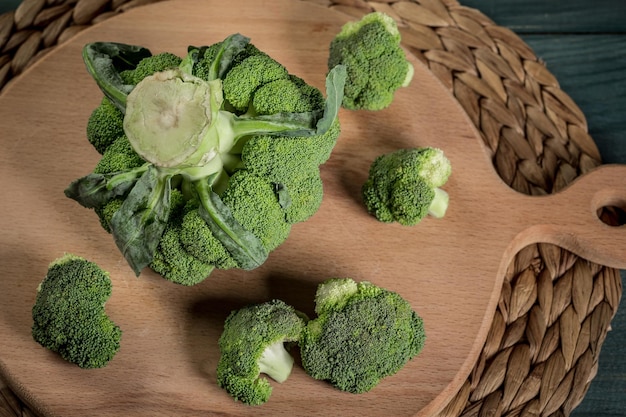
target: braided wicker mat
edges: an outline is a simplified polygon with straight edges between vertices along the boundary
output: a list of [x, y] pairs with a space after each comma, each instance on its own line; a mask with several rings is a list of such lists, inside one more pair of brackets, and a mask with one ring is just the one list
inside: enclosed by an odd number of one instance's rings
[[[496, 24], [477, 10], [465, 7], [454, 0], [307, 0], [357, 17], [374, 10], [383, 11], [395, 17], [401, 28], [404, 45], [434, 73], [453, 94], [482, 134], [482, 138], [491, 151], [494, 165], [504, 181], [519, 192], [535, 195], [557, 192], [579, 175], [600, 164], [600, 156], [587, 130], [585, 117], [570, 97], [561, 90], [556, 79], [520, 38], [511, 31]], [[476, 364], [464, 385], [438, 417], [479, 416], [568, 416], [583, 398], [596, 372], [599, 352], [618, 306], [622, 290], [619, 271], [591, 263], [553, 245], [537, 243], [522, 250], [508, 268], [488, 339]], [[130, 8], [152, 3], [159, 0], [25, 0], [16, 11], [0, 15], [0, 89], [41, 56], [82, 29]], [[7, 388], [0, 384], [0, 417], [33, 416], [33, 412]], [[615, 222], [615, 214], [605, 210], [604, 222]]]

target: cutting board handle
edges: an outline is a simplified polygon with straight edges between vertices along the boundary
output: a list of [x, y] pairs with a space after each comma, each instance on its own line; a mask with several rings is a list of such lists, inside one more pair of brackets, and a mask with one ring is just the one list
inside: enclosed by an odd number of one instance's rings
[[602, 165], [575, 180], [570, 186], [556, 194], [539, 197], [522, 196], [515, 202], [516, 210], [522, 210], [524, 221], [528, 226], [515, 237], [514, 245], [518, 249], [532, 243], [542, 242], [555, 244], [576, 254], [590, 261], [610, 267], [626, 269], [626, 225], [611, 226], [603, 222], [598, 215], [603, 207], [618, 207], [626, 210], [626, 165]]

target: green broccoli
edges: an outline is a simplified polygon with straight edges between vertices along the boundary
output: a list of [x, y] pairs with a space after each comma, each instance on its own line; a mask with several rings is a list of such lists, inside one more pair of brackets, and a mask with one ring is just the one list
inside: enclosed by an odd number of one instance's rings
[[246, 58], [238, 65], [233, 67], [225, 76], [223, 82], [223, 91], [225, 100], [238, 111], [246, 112], [250, 106], [257, 89], [266, 84], [279, 79], [287, 78], [289, 74], [285, 67], [265, 54], [258, 54]]
[[94, 263], [73, 254], [67, 254], [51, 263], [45, 277], [39, 286], [32, 312], [33, 323], [32, 334], [34, 340], [46, 348], [58, 353], [62, 358], [83, 368], [99, 368], [107, 365], [120, 348], [121, 330], [105, 313], [105, 304], [112, 294], [112, 286], [109, 274]]
[[121, 135], [107, 147], [103, 153], [101, 158], [95, 167], [93, 172], [97, 174], [110, 174], [140, 167], [146, 163], [134, 150], [128, 139], [125, 135]]
[[422, 319], [400, 295], [367, 282], [357, 282], [348, 278], [338, 278], [325, 281], [318, 286], [315, 301], [316, 318], [308, 321], [299, 342], [303, 369], [313, 378], [327, 381], [337, 388], [352, 393], [362, 393], [372, 390], [383, 378], [395, 374], [410, 360], [420, 353], [424, 346], [426, 337]]
[[341, 64], [346, 66], [348, 75], [346, 82], [343, 100], [343, 107], [353, 110], [382, 110], [391, 104], [396, 90], [409, 85], [413, 77], [414, 69], [412, 65], [407, 59], [403, 50], [400, 45], [401, 36], [396, 23], [391, 17], [381, 12], [374, 12], [364, 16], [361, 20], [346, 23], [331, 42], [328, 63], [329, 69]]
[[446, 183], [451, 173], [451, 165], [441, 149], [430, 147], [419, 148], [403, 149], [377, 157], [370, 167], [368, 179], [362, 186], [362, 195], [367, 210], [379, 220], [386, 223], [395, 221], [403, 225], [415, 225], [428, 215], [438, 218], [444, 217], [449, 204], [449, 194], [440, 187]]
[[217, 381], [219, 386], [224, 389], [235, 399], [249, 405], [259, 405], [268, 401], [272, 391], [272, 386], [268, 380], [260, 376], [262, 372], [281, 384], [290, 376], [295, 361], [285, 347], [285, 343], [298, 341], [305, 325], [305, 317], [283, 301], [275, 300], [267, 302], [248, 306], [231, 312], [225, 321], [224, 329], [219, 341], [220, 358], [217, 367]]
[[[338, 113], [343, 94], [346, 71], [342, 65], [332, 69], [326, 76], [326, 95], [287, 71], [285, 67], [249, 43], [250, 39], [236, 33], [211, 46], [190, 47], [184, 59], [165, 53], [152, 56], [148, 50], [139, 46], [98, 42], [86, 45], [82, 52], [87, 69], [103, 92], [117, 118], [109, 122], [124, 132], [102, 147], [103, 157], [92, 173], [76, 180], [66, 189], [66, 195], [88, 208], [93, 208], [136, 274], [148, 266], [175, 282], [189, 284], [202, 281], [212, 269], [240, 268], [247, 270], [261, 266], [271, 252], [286, 239], [293, 223], [306, 220], [319, 208], [322, 196], [319, 166], [328, 159], [340, 132]], [[180, 217], [172, 215], [170, 195], [177, 191], [184, 197], [186, 210]]]
[[182, 61], [180, 57], [168, 52], [164, 52], [146, 58], [141, 60], [134, 69], [131, 69], [124, 72], [124, 79], [130, 84], [136, 84], [145, 78], [154, 74], [155, 73], [178, 67]]
[[123, 113], [105, 96], [101, 101], [100, 105], [93, 110], [88, 120], [86, 130], [86, 138], [101, 155], [115, 140], [124, 135], [123, 124]]

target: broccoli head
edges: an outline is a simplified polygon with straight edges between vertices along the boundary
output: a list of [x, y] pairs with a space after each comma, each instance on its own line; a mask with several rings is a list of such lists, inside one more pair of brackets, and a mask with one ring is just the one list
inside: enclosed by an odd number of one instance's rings
[[430, 147], [420, 148], [402, 149], [388, 154], [382, 155], [375, 159], [370, 168], [368, 178], [362, 187], [363, 200], [368, 211], [375, 216], [378, 220], [386, 223], [395, 221], [403, 225], [414, 225], [418, 223], [428, 214], [439, 219], [445, 215], [449, 202], [449, 196], [441, 187], [446, 183], [451, 173], [451, 165], [442, 150]]
[[400, 45], [401, 37], [396, 22], [389, 16], [381, 12], [374, 12], [364, 16], [361, 20], [346, 23], [331, 42], [328, 64], [330, 69], [336, 65], [341, 64], [346, 66], [348, 75], [345, 87], [342, 107], [353, 110], [380, 110], [389, 106], [393, 100], [395, 91], [401, 87], [408, 86], [412, 79], [414, 72], [414, 68], [407, 60], [404, 52]]
[[285, 347], [285, 343], [298, 341], [305, 324], [305, 318], [292, 307], [279, 300], [267, 302], [248, 306], [230, 313], [225, 322], [223, 332], [219, 340], [220, 357], [217, 367], [217, 377], [218, 385], [225, 390], [235, 399], [249, 405], [259, 405], [268, 401], [272, 391], [272, 386], [268, 380], [259, 376], [262, 372], [281, 384], [290, 376], [295, 361]]
[[379, 287], [367, 282], [357, 282], [348, 278], [336, 278], [325, 281], [318, 286], [315, 300], [317, 317], [308, 322], [299, 341], [303, 368], [313, 378], [327, 381], [337, 388], [352, 393], [362, 393], [372, 390], [383, 378], [395, 374], [410, 360], [422, 351], [426, 338], [422, 318], [413, 310], [408, 302], [396, 293]]
[[44, 347], [58, 353], [62, 358], [83, 368], [99, 368], [107, 365], [120, 348], [121, 330], [105, 313], [105, 303], [111, 297], [112, 287], [109, 275], [94, 263], [73, 254], [68, 254], [50, 263], [46, 276], [40, 284], [32, 311], [33, 322], [32, 333], [34, 340]]
[[[338, 115], [346, 77], [346, 67], [338, 66], [326, 74], [326, 94], [287, 71], [285, 67], [251, 44], [250, 38], [235, 33], [215, 44], [198, 47], [190, 46], [184, 59], [169, 53], [153, 55], [146, 48], [118, 43], [94, 42], [83, 47], [83, 56], [87, 69], [106, 97], [98, 111], [110, 115], [101, 119], [107, 141], [99, 148], [103, 156], [93, 172], [72, 182], [64, 193], [87, 208], [93, 208], [136, 274], [148, 266], [175, 282], [189, 284], [203, 280], [210, 270], [233, 268], [251, 270], [263, 264], [271, 252], [286, 239], [293, 223], [308, 219], [321, 204], [322, 192], [319, 166], [328, 159], [339, 134]], [[180, 218], [175, 215], [169, 196], [176, 192], [183, 196], [186, 209]]]

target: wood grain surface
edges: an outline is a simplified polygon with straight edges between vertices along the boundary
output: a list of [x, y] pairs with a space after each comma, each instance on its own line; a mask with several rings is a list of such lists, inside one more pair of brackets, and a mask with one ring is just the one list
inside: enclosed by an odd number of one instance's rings
[[[356, 411], [362, 415], [379, 415], [381, 406], [390, 414], [434, 412], [467, 374], [484, 339], [503, 270], [520, 247], [535, 241], [554, 242], [590, 260], [623, 268], [626, 262], [623, 230], [603, 225], [593, 214], [601, 205], [626, 202], [622, 179], [626, 176], [624, 167], [602, 167], [560, 194], [539, 199], [514, 194], [498, 180], [475, 133], [456, 103], [424, 68], [419, 67], [414, 86], [401, 92], [391, 111], [373, 115], [342, 114], [345, 126], [341, 144], [323, 171], [328, 195], [320, 213], [309, 223], [298, 226], [288, 244], [278, 250], [268, 264], [253, 274], [220, 273], [198, 288], [181, 290], [148, 273], [139, 280], [132, 278], [120, 257], [110, 251], [112, 244], [87, 213], [58, 196], [67, 182], [89, 170], [96, 158], [84, 145], [79, 124], [98, 101], [77, 53], [84, 42], [107, 36], [181, 54], [187, 44], [216, 41], [196, 38], [201, 34], [223, 34], [227, 27], [252, 35], [254, 42], [288, 64], [289, 68], [319, 86], [324, 61], [319, 54], [343, 18], [320, 9], [271, 1], [251, 12], [224, 15], [224, 24], [215, 29], [202, 27], [199, 17], [180, 30], [174, 24], [177, 13], [192, 16], [184, 7], [158, 5], [92, 29], [36, 66], [7, 92], [9, 99], [0, 101], [2, 114], [8, 114], [1, 138], [11, 151], [3, 159], [3, 175], [15, 171], [21, 158], [30, 157], [36, 167], [32, 176], [8, 189], [22, 198], [2, 208], [2, 218], [28, 220], [26, 229], [15, 221], [3, 225], [2, 256], [11, 259], [6, 273], [26, 273], [24, 284], [0, 295], [7, 322], [0, 323], [0, 331], [12, 336], [2, 366], [10, 380], [35, 407], [59, 415], [84, 415], [105, 406], [96, 396], [102, 387], [127, 394], [119, 409], [107, 408], [111, 415], [134, 409], [147, 415], [165, 415], [191, 401], [192, 407], [216, 404], [231, 415], [251, 410], [234, 406], [214, 387], [215, 342], [221, 320], [232, 307], [269, 297], [281, 297], [309, 311], [315, 283], [331, 275], [345, 275], [387, 284], [409, 298], [427, 321], [429, 347], [410, 367], [371, 395], [356, 398], [343, 396], [307, 379], [298, 370], [288, 385], [278, 387], [272, 400], [276, 407], [263, 410], [271, 415], [292, 415], [288, 407], [305, 392], [322, 396], [336, 409]], [[28, 321], [29, 304], [35, 296], [32, 292], [51, 257], [70, 250], [91, 255], [111, 270], [120, 289], [111, 302], [112, 316], [127, 326], [125, 347], [109, 370], [89, 372], [72, 369], [36, 347], [19, 325]], [[357, 197], [368, 163], [379, 153], [399, 146], [440, 145], [451, 157], [455, 171], [447, 188], [454, 200], [447, 217], [442, 221], [428, 220], [414, 230], [379, 224], [364, 214]], [[303, 49], [297, 40], [286, 43], [280, 33], [302, 30], [311, 46]], [[76, 390], [78, 401], [70, 405], [56, 393]], [[71, 74], [71, 84], [52, 85], [51, 81]], [[165, 377], [191, 384], [184, 388], [165, 381]], [[148, 35], [156, 26], [164, 32], [157, 38]], [[29, 243], [35, 238], [43, 244], [33, 251]], [[46, 156], [56, 151], [59, 159], [53, 164]], [[23, 371], [10, 366], [18, 360]], [[30, 265], [26, 271], [20, 268], [27, 259]], [[476, 280], [489, 275], [494, 281]], [[307, 9], [303, 20], [299, 6]], [[416, 271], [407, 277], [407, 268]]]

